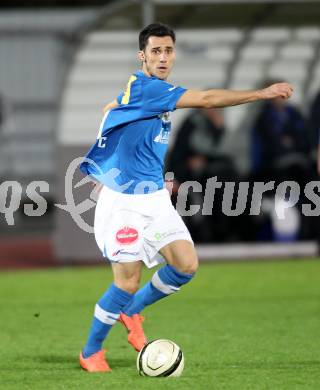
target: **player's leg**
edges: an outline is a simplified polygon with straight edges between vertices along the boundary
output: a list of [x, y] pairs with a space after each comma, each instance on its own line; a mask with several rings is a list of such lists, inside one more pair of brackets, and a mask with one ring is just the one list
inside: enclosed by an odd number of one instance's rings
[[141, 273], [143, 262], [141, 261], [135, 261], [133, 262], [126, 262], [112, 263], [112, 268], [114, 280], [114, 284], [119, 288], [133, 295], [138, 289], [140, 284], [141, 277]]
[[104, 359], [104, 352], [102, 349], [102, 345], [113, 325], [118, 319], [121, 311], [132, 299], [139, 286], [142, 262], [137, 260], [136, 262], [126, 263], [113, 263], [112, 266], [114, 277], [114, 281], [108, 289], [98, 301], [95, 307], [94, 315], [87, 342], [80, 356], [80, 363], [82, 367], [89, 371], [111, 371]]
[[[144, 319], [140, 314], [136, 313], [130, 317], [123, 313], [124, 308], [123, 307], [119, 320], [123, 323], [126, 328], [128, 332], [128, 342], [137, 350], [135, 351], [140, 351], [146, 343], [147, 339], [145, 335], [142, 327], [142, 323]], [[113, 266], [114, 280], [116, 285], [120, 288], [129, 292], [133, 294], [138, 290], [140, 282], [142, 262], [139, 262], [140, 266], [139, 272], [134, 273], [130, 273], [130, 269], [124, 265], [129, 263], [120, 264], [116, 264]], [[130, 305], [130, 303], [134, 298], [134, 294], [131, 299], [126, 306]]]
[[147, 306], [180, 290], [181, 286], [191, 281], [198, 267], [198, 259], [193, 244], [186, 240], [176, 240], [166, 245], [160, 249], [160, 253], [164, 257], [168, 264], [156, 271], [151, 280], [136, 292], [131, 302], [125, 307], [123, 311], [128, 317], [139, 313]]
[[[141, 318], [139, 313], [147, 306], [179, 290], [181, 286], [187, 283], [192, 279], [197, 268], [198, 262], [197, 257], [190, 234], [178, 213], [172, 206], [169, 195], [165, 192], [160, 192], [151, 204], [150, 209], [151, 224], [149, 220], [148, 228], [143, 229], [143, 244], [141, 251], [143, 260], [148, 267], [151, 267], [157, 263], [158, 257], [164, 257], [168, 264], [159, 269], [153, 276], [151, 280], [135, 293], [131, 302], [124, 308], [120, 318], [124, 317], [130, 321], [134, 318]], [[135, 344], [131, 342], [137, 351], [142, 348], [143, 344]], [[142, 330], [141, 321], [140, 323], [140, 330]]]
[[173, 267], [179, 272], [186, 275], [194, 275], [198, 268], [198, 258], [194, 246], [191, 242], [184, 240], [177, 240], [163, 247], [160, 252], [165, 259], [166, 259], [167, 263]]

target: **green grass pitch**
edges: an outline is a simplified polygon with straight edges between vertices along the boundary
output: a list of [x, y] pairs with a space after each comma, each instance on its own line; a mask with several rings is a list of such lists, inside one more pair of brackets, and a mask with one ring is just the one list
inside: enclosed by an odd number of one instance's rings
[[[125, 331], [121, 324], [116, 324], [107, 342], [108, 359], [113, 371], [106, 374], [89, 374], [78, 368], [78, 354], [86, 338], [95, 302], [111, 281], [110, 267], [68, 268], [40, 271], [0, 272], [0, 389], [140, 389], [184, 389], [269, 390], [320, 389], [320, 285], [319, 260], [297, 260], [277, 262], [202, 264], [196, 278], [177, 294], [161, 301], [145, 310], [145, 329], [149, 339], [166, 338], [176, 341], [184, 351], [186, 363], [184, 372], [181, 378], [152, 378], [140, 377], [135, 369], [136, 354], [127, 343]], [[147, 280], [154, 271], [145, 271], [143, 279]]]

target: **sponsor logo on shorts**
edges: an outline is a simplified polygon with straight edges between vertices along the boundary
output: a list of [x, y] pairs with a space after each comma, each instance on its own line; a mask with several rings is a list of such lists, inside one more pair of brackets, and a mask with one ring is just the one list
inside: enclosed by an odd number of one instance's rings
[[121, 249], [116, 251], [112, 254], [112, 256], [125, 255], [136, 256], [140, 253], [138, 252], [129, 252]]
[[157, 232], [155, 233], [154, 238], [158, 241], [160, 241], [164, 239], [173, 235], [182, 234], [186, 232], [182, 230], [172, 230], [174, 231], [162, 232], [164, 233]]
[[131, 227], [126, 226], [117, 231], [116, 236], [116, 241], [124, 245], [128, 245], [132, 244], [137, 241], [139, 235], [137, 230]]
[[155, 234], [155, 239], [158, 241], [160, 241], [162, 237], [162, 234], [158, 232], [156, 233]]

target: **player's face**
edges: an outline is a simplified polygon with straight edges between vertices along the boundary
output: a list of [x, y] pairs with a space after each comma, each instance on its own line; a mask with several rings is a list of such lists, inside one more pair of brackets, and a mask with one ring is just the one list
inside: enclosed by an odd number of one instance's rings
[[174, 42], [170, 36], [160, 37], [152, 36], [148, 38], [148, 43], [144, 51], [139, 51], [139, 57], [142, 62], [142, 71], [149, 76], [155, 76], [160, 79], [166, 80], [174, 64], [175, 57], [175, 53]]

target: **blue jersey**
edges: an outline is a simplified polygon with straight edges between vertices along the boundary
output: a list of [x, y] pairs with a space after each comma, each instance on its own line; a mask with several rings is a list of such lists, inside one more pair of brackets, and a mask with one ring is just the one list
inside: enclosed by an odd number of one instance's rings
[[164, 160], [167, 149], [171, 127], [170, 112], [175, 110], [177, 102], [186, 89], [174, 86], [158, 78], [146, 76], [141, 70], [131, 75], [125, 92], [120, 94], [117, 99], [119, 106], [109, 111], [102, 120], [97, 140], [88, 153], [80, 168], [85, 173], [91, 176], [113, 190], [129, 194], [154, 192], [164, 187], [163, 170]]

